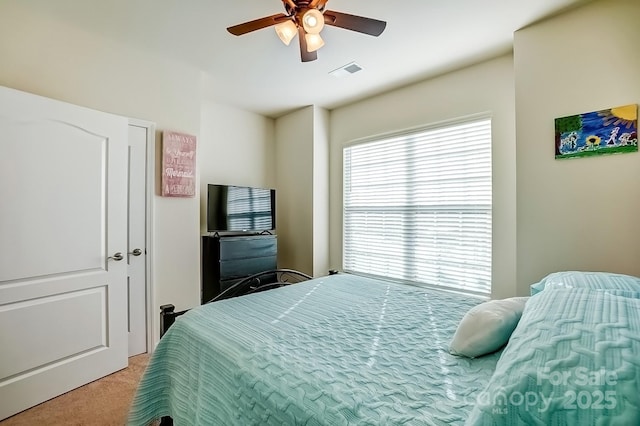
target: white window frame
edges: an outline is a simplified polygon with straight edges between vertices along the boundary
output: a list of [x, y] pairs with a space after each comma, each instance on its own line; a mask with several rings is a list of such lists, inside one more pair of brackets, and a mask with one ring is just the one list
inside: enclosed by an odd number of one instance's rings
[[[486, 113], [352, 142], [343, 146], [343, 270], [350, 273], [376, 277], [415, 285], [432, 287], [484, 296], [491, 295], [492, 213], [491, 145], [491, 117]], [[385, 195], [376, 199], [375, 191], [381, 191]], [[350, 174], [351, 167], [357, 167], [356, 171]]]

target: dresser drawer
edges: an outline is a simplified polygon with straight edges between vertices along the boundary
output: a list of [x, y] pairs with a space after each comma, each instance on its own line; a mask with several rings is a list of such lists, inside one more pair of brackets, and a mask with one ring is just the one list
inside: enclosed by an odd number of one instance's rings
[[[255, 287], [258, 285], [263, 285], [269, 283], [275, 283], [277, 280], [277, 273], [271, 274], [263, 274], [259, 275], [259, 280], [253, 281], [247, 284], [248, 288]], [[220, 292], [223, 292], [231, 287], [236, 284], [246, 279], [248, 277], [244, 277], [240, 278], [237, 278], [225, 280], [220, 280]], [[247, 288], [246, 286], [242, 288]]]
[[226, 260], [241, 259], [257, 257], [275, 256], [277, 253], [277, 241], [275, 237], [271, 238], [262, 236], [258, 238], [245, 237], [233, 238], [228, 238], [220, 240], [220, 260], [222, 261]]
[[274, 269], [277, 267], [277, 259], [275, 255], [271, 256], [250, 258], [233, 260], [220, 260], [220, 279], [223, 280], [239, 277], [245, 277], [256, 273]]

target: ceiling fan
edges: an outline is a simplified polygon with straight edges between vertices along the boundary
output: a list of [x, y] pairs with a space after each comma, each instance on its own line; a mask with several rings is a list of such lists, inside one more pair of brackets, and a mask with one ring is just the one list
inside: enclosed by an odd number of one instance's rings
[[370, 18], [324, 9], [328, 0], [282, 0], [286, 13], [280, 13], [239, 24], [226, 28], [230, 33], [237, 36], [271, 26], [275, 26], [275, 30], [281, 40], [288, 45], [295, 36], [299, 35], [300, 52], [302, 62], [309, 62], [317, 59], [317, 50], [324, 45], [320, 33], [325, 24], [350, 30], [378, 37], [385, 30], [386, 22]]

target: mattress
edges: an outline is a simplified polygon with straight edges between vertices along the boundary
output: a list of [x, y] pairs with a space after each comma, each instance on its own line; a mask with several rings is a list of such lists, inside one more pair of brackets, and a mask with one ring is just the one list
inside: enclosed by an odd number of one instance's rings
[[447, 425], [464, 423], [476, 402], [477, 396], [490, 381], [500, 352], [476, 360], [449, 355], [448, 346], [457, 325], [468, 309], [482, 301], [473, 297], [403, 285], [345, 274], [338, 274], [256, 294], [225, 300], [194, 308], [179, 318], [160, 341], [140, 383], [130, 411], [129, 424], [145, 425], [163, 416], [172, 416], [175, 425], [369, 425], [376, 424]]

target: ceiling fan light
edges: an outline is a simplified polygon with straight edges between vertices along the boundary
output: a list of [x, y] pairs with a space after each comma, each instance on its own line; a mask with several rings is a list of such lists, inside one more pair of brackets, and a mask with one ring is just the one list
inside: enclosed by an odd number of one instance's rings
[[289, 20], [278, 24], [274, 27], [277, 34], [280, 39], [285, 45], [289, 45], [291, 41], [297, 34], [297, 27], [293, 21]]
[[319, 10], [315, 9], [308, 9], [304, 14], [302, 18], [302, 23], [306, 33], [311, 34], [319, 34], [324, 26], [324, 16]]
[[321, 48], [325, 44], [324, 41], [319, 34], [305, 34], [305, 38], [307, 46], [307, 51], [309, 52], [313, 52]]

